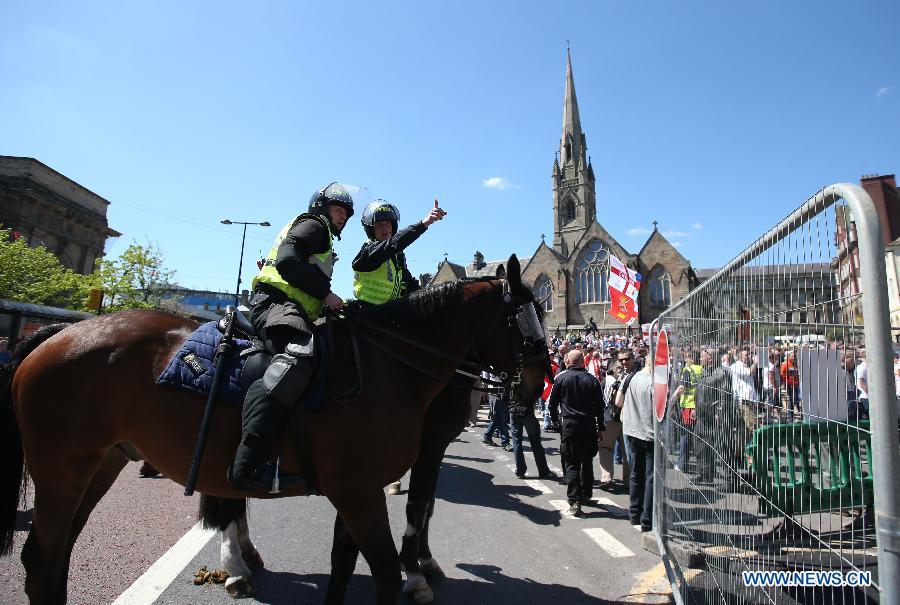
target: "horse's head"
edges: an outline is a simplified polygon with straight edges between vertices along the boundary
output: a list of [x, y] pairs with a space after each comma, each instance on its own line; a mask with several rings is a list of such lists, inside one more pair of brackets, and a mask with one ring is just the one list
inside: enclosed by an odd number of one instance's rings
[[477, 335], [473, 352], [480, 363], [490, 365], [494, 374], [500, 377], [509, 390], [510, 398], [520, 402], [534, 402], [544, 387], [544, 378], [550, 368], [546, 342], [546, 335], [542, 319], [542, 310], [535, 300], [532, 291], [522, 284], [520, 263], [514, 253], [508, 260], [506, 266], [506, 280], [500, 280], [501, 301], [499, 307], [485, 329]]

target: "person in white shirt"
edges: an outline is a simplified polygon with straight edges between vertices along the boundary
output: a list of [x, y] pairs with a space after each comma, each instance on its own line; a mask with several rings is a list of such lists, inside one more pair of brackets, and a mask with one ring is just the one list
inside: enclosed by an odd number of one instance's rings
[[857, 411], [859, 420], [865, 420], [869, 419], [869, 401], [867, 375], [867, 365], [865, 359], [865, 351], [861, 349], [856, 353], [859, 360], [856, 366], [855, 373], [855, 384], [857, 392]]
[[732, 364], [730, 368], [732, 376], [732, 391], [736, 407], [741, 417], [742, 422], [737, 426], [740, 450], [743, 451], [743, 446], [748, 443], [757, 426], [757, 413], [758, 395], [754, 380], [757, 369], [757, 363], [751, 359], [750, 348], [745, 346], [740, 349], [737, 361]]

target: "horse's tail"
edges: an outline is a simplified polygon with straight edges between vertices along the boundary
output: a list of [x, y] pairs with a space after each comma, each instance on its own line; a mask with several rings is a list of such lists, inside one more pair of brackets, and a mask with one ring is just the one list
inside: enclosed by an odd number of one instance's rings
[[0, 373], [0, 556], [9, 555], [12, 549], [18, 507], [24, 496], [27, 484], [27, 475], [24, 471], [24, 454], [21, 436], [14, 412], [11, 387], [14, 373], [23, 360], [39, 345], [65, 328], [68, 324], [55, 324], [43, 327], [19, 342], [8, 365]]

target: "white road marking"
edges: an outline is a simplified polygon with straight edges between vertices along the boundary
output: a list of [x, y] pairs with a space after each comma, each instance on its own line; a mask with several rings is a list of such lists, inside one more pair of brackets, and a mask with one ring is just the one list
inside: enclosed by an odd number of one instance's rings
[[495, 454], [495, 458], [499, 461], [504, 462], [510, 460], [509, 456], [505, 454]]
[[630, 557], [635, 556], [633, 552], [602, 528], [586, 528], [582, 530], [599, 546], [608, 554], [612, 557], [617, 558]]
[[563, 473], [561, 469], [553, 465], [548, 465], [549, 469], [558, 475], [562, 477]]
[[217, 532], [213, 530], [203, 529], [199, 521], [164, 554], [154, 563], [127, 589], [114, 601], [111, 605], [149, 605], [155, 602], [158, 598], [187, 565]]
[[556, 509], [560, 512], [562, 517], [568, 519], [576, 520], [576, 517], [569, 512], [569, 502], [566, 500], [549, 500], [549, 503]]
[[523, 482], [530, 487], [545, 494], [551, 494], [553, 493], [552, 489], [539, 480], [530, 479]]
[[516, 465], [512, 464], [506, 465], [506, 467], [514, 473], [515, 473], [516, 469]]
[[629, 512], [608, 498], [597, 498], [596, 502], [604, 507], [611, 515], [618, 517], [629, 517]]

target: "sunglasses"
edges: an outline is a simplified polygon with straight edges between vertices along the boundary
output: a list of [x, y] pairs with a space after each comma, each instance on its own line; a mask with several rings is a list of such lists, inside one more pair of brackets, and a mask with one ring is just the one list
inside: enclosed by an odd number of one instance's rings
[[632, 361], [632, 357], [620, 357], [619, 356], [618, 361]]

